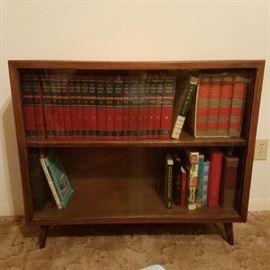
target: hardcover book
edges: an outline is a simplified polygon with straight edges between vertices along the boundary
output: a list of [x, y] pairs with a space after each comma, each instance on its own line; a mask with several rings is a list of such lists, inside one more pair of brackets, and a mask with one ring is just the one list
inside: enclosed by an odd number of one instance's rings
[[221, 181], [220, 196], [220, 203], [224, 209], [234, 209], [234, 205], [236, 189], [237, 175], [239, 161], [239, 157], [231, 156], [226, 156], [223, 158], [222, 171]]
[[208, 178], [208, 207], [210, 208], [214, 208], [218, 207], [219, 199], [220, 185], [221, 177], [222, 163], [223, 153], [219, 151], [212, 151], [210, 155], [209, 180]]
[[67, 206], [68, 203], [74, 191], [70, 184], [70, 182], [63, 165], [61, 160], [57, 152], [53, 150], [45, 157], [40, 157], [40, 162], [51, 190], [52, 193], [58, 208], [60, 209]]
[[198, 77], [192, 76], [190, 76], [190, 77], [186, 83], [184, 83], [184, 86], [178, 89], [180, 93], [176, 101], [174, 110], [175, 112], [175, 118], [171, 137], [174, 139], [179, 139], [187, 113], [194, 98], [196, 92], [198, 81]]

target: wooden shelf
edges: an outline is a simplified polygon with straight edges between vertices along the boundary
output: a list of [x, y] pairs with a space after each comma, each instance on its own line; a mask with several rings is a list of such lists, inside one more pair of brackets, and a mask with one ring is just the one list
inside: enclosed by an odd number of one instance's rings
[[206, 207], [191, 211], [186, 208], [175, 206], [171, 209], [167, 209], [162, 201], [156, 193], [153, 179], [149, 178], [121, 178], [117, 177], [88, 179], [81, 177], [72, 180], [75, 191], [74, 195], [68, 205], [65, 209], [58, 210], [54, 202], [50, 200], [41, 211], [34, 211], [33, 224], [41, 225], [50, 223], [52, 225], [92, 224], [121, 223], [187, 223], [194, 222], [198, 223], [207, 222], [221, 222], [226, 221], [236, 222], [242, 219], [235, 210], [225, 210], [221, 208], [210, 209]]
[[181, 136], [179, 140], [144, 140], [122, 141], [113, 141], [83, 140], [74, 142], [74, 141], [57, 140], [35, 141], [27, 142], [27, 147], [58, 147], [56, 148], [65, 147], [119, 147], [139, 147], [137, 146], [146, 147], [182, 147], [191, 146], [195, 147], [200, 146], [244, 146], [246, 142], [245, 139], [237, 137], [215, 137], [195, 138], [188, 133], [183, 130]]

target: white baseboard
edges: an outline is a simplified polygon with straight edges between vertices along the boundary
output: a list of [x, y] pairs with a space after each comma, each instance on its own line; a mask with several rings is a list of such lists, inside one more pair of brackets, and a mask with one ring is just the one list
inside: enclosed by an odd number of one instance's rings
[[269, 211], [270, 209], [270, 198], [268, 199], [253, 199], [249, 201], [249, 209], [247, 210], [252, 211]]

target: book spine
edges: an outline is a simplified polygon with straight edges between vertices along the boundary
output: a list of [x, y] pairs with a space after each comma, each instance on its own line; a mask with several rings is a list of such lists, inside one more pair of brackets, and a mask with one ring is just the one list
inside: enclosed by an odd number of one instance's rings
[[83, 135], [84, 139], [91, 139], [91, 129], [90, 122], [91, 124], [90, 117], [91, 119], [90, 109], [91, 97], [90, 99], [89, 91], [88, 86], [89, 88], [88, 77], [84, 76], [82, 76], [81, 79], [81, 92], [82, 110], [83, 129]]
[[169, 154], [166, 155], [165, 170], [165, 179], [164, 184], [165, 182], [164, 191], [164, 196], [165, 204], [168, 209], [172, 208], [172, 192], [173, 174], [173, 164], [174, 164], [172, 156]]
[[212, 152], [210, 156], [209, 178], [208, 181], [208, 207], [210, 208], [214, 208], [218, 207], [219, 199], [220, 184], [221, 178], [222, 160], [223, 154], [220, 152]]
[[187, 201], [186, 197], [187, 189], [187, 174], [185, 169], [181, 165], [181, 198], [180, 205], [181, 207], [185, 207], [186, 205], [186, 201]]
[[58, 93], [62, 90], [58, 89], [57, 81], [57, 77], [53, 75], [50, 75], [49, 78], [49, 82], [52, 100], [53, 117], [54, 121], [54, 129], [55, 139], [60, 140], [61, 138], [61, 130], [62, 122], [60, 118], [60, 108], [59, 110], [60, 105], [57, 103], [59, 102], [58, 99], [59, 99], [61, 94]]
[[148, 116], [149, 114], [148, 121], [148, 139], [153, 139], [155, 138], [154, 133], [155, 133], [154, 129], [155, 115], [156, 97], [156, 81], [152, 76], [151, 78], [149, 92], [149, 102], [148, 109], [149, 107]]
[[51, 84], [50, 79], [49, 77], [44, 75], [41, 79], [42, 83], [43, 99], [44, 104], [45, 124], [46, 135], [47, 139], [55, 139], [54, 117], [53, 110], [53, 101], [51, 93]]
[[21, 79], [22, 91], [23, 111], [24, 124], [25, 128], [26, 136], [27, 140], [36, 139], [35, 115], [34, 110], [34, 106], [32, 88], [32, 82], [31, 75], [29, 74], [23, 74]]
[[142, 77], [139, 81], [138, 79], [138, 90], [137, 111], [137, 139], [140, 140], [144, 139], [145, 138], [144, 133], [144, 122], [143, 124], [144, 118], [144, 103], [145, 95], [144, 91], [145, 87], [145, 81]]
[[117, 78], [115, 78], [114, 85], [114, 136], [115, 140], [122, 140], [123, 138], [123, 80], [119, 77]]
[[44, 158], [40, 158], [40, 162], [42, 167], [48, 183], [54, 199], [56, 203], [58, 209], [62, 209], [63, 207], [60, 201], [60, 199], [57, 192], [53, 182], [51, 178], [51, 176], [49, 172], [46, 164], [44, 160]]
[[244, 106], [246, 87], [246, 80], [241, 77], [237, 77], [234, 79], [233, 92], [232, 102], [230, 116], [229, 132], [229, 136], [236, 137], [240, 137], [241, 133], [242, 122], [243, 116]]
[[175, 79], [165, 78], [163, 84], [163, 94], [162, 103], [160, 125], [160, 139], [162, 140], [166, 140], [170, 138], [171, 127], [172, 121], [173, 105], [174, 101], [175, 89]]
[[197, 152], [186, 150], [189, 161], [188, 180], [188, 192], [187, 205], [189, 210], [195, 210], [196, 208], [196, 197], [198, 186], [198, 169], [199, 153]]
[[207, 136], [215, 136], [217, 135], [217, 131], [219, 114], [219, 109], [220, 99], [222, 87], [222, 78], [220, 77], [214, 77], [210, 79], [212, 80], [211, 81], [209, 93], [208, 109], [207, 122]]
[[69, 141], [72, 137], [72, 131], [71, 112], [70, 101], [69, 96], [68, 81], [67, 77], [63, 76], [60, 79], [61, 86], [62, 100], [63, 111], [64, 121], [64, 136], [67, 141]]
[[129, 79], [126, 77], [125, 76], [123, 83], [123, 140], [128, 140], [129, 121]]
[[208, 103], [210, 87], [210, 79], [211, 78], [202, 76], [199, 81], [197, 97], [195, 112], [196, 116], [194, 117], [196, 118], [194, 122], [195, 126], [195, 137], [204, 136], [208, 135], [207, 134], [207, 127], [208, 107]]
[[198, 182], [197, 187], [198, 185], [196, 200], [196, 207], [199, 208], [202, 206], [202, 201], [203, 187], [204, 169], [204, 155], [200, 154], [199, 156], [198, 167]]
[[72, 77], [68, 80], [69, 98], [70, 107], [71, 123], [71, 128], [72, 126], [71, 132], [72, 136], [72, 140], [75, 140], [77, 136], [76, 129], [77, 124], [76, 123], [77, 118], [76, 120], [77, 108], [76, 110], [77, 103], [75, 91], [75, 79], [76, 78]]
[[144, 89], [144, 93], [143, 110], [143, 128], [142, 126], [143, 132], [143, 139], [147, 139], [149, 134], [148, 133], [149, 112], [149, 96], [150, 86], [150, 82], [149, 78], [146, 78], [145, 80]]
[[137, 139], [138, 116], [138, 79], [136, 78], [130, 78], [129, 90], [129, 94], [128, 99], [129, 97], [128, 108], [128, 134], [129, 140], [132, 140]]
[[105, 82], [104, 78], [97, 78], [96, 83], [96, 99], [97, 111], [96, 109], [97, 117], [97, 135], [99, 140], [104, 140], [105, 135], [106, 121], [106, 116], [105, 97]]
[[181, 160], [177, 153], [174, 153], [174, 158], [173, 175], [173, 190], [172, 195], [174, 204], [176, 205], [180, 205], [181, 197]]
[[37, 139], [41, 139], [45, 138], [45, 130], [44, 121], [43, 102], [43, 98], [41, 88], [40, 79], [38, 74], [33, 74], [32, 77], [32, 88], [34, 109], [35, 125], [36, 133], [36, 137]]
[[88, 88], [90, 100], [89, 113], [89, 119], [88, 117], [90, 130], [90, 135], [92, 139], [97, 139], [97, 115], [96, 96], [96, 82], [94, 77], [90, 78], [88, 78]]
[[114, 82], [112, 78], [111, 77], [107, 77], [105, 83], [105, 96], [106, 94], [105, 103], [105, 119], [106, 117], [105, 124], [105, 136], [106, 140], [113, 140], [114, 138]]
[[191, 76], [187, 84], [182, 91], [183, 91], [182, 96], [176, 106], [176, 120], [175, 120], [172, 132], [171, 138], [175, 139], [179, 139], [183, 126], [187, 113], [194, 98], [196, 91], [198, 82], [198, 78], [193, 76]]
[[238, 157], [230, 156], [226, 156], [223, 158], [222, 171], [221, 181], [220, 196], [220, 203], [224, 209], [234, 209], [236, 188], [237, 176], [238, 169], [239, 159]]
[[155, 111], [154, 116], [155, 114], [154, 121], [154, 137], [155, 139], [159, 139], [160, 138], [161, 122], [162, 103], [163, 95], [163, 80], [158, 78], [156, 81], [156, 87], [155, 106]]
[[204, 170], [203, 181], [202, 198], [202, 206], [207, 206], [208, 190], [208, 184], [209, 170], [209, 166], [210, 162], [208, 161], [204, 161]]
[[229, 130], [230, 116], [232, 99], [233, 87], [233, 77], [231, 76], [227, 76], [223, 78], [221, 93], [220, 98], [219, 114], [218, 118], [217, 133], [218, 136], [229, 136]]
[[83, 129], [83, 122], [82, 103], [82, 85], [81, 78], [78, 76], [75, 77], [75, 82], [74, 87], [75, 87], [76, 105], [76, 111], [75, 118], [76, 116], [75, 131], [76, 136], [75, 138], [80, 140], [84, 138]]

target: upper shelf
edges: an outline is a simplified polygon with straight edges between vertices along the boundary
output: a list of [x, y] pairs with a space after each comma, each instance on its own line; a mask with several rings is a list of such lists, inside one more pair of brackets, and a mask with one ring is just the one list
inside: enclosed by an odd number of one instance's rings
[[27, 147], [78, 147], [187, 147], [197, 147], [201, 146], [205, 147], [212, 146], [242, 146], [246, 144], [245, 139], [236, 137], [215, 137], [195, 138], [183, 130], [179, 140], [122, 140], [117, 141], [109, 140], [104, 141], [98, 140], [79, 140], [73, 141], [57, 140], [53, 140], [35, 141], [27, 142]]

